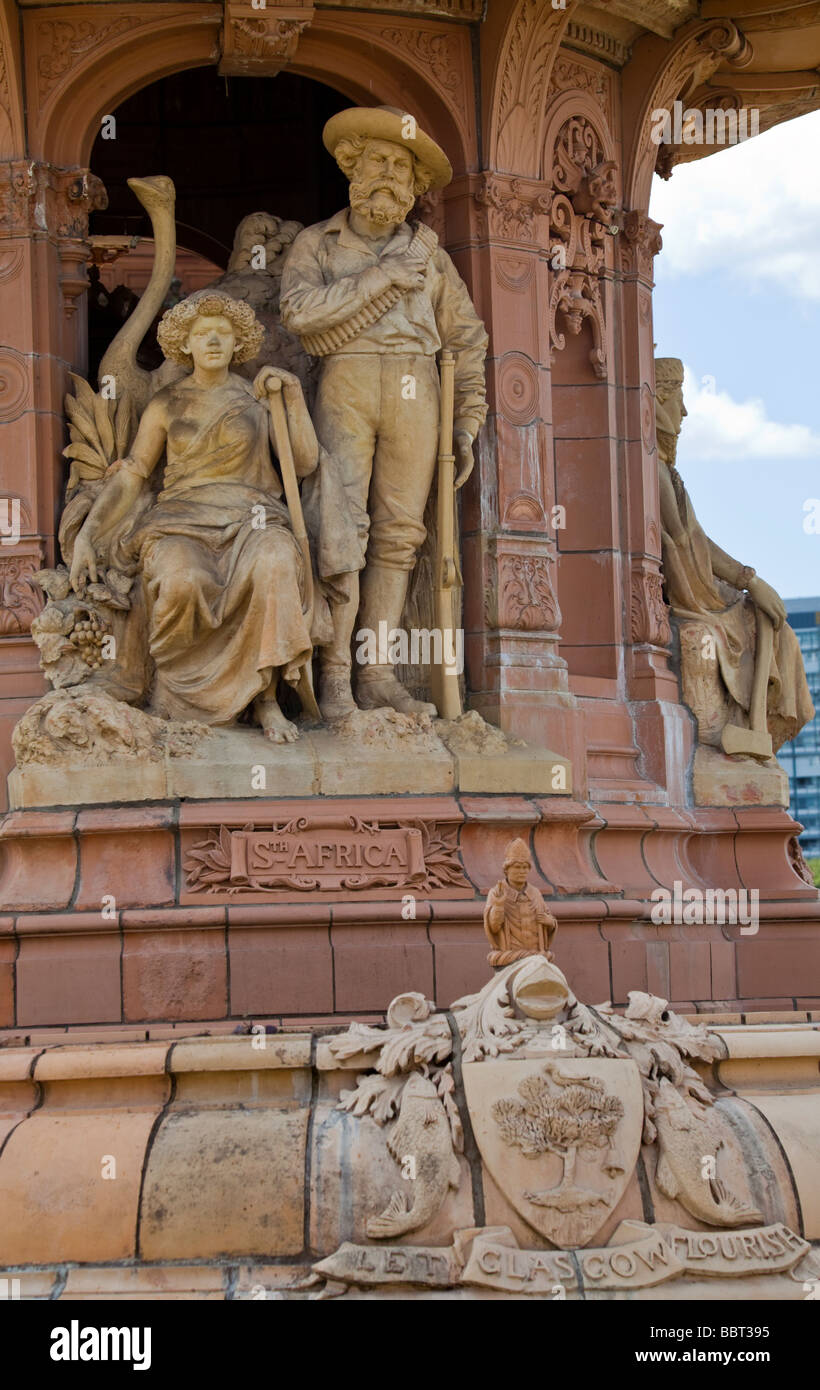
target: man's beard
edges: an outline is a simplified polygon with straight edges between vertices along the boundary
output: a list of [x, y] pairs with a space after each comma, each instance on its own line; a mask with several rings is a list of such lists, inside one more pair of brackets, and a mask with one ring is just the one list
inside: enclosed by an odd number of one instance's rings
[[395, 226], [401, 224], [412, 207], [415, 200], [414, 195], [410, 194], [404, 197], [396, 184], [381, 177], [365, 180], [351, 181], [349, 195], [351, 208], [372, 224], [381, 227]]
[[678, 434], [666, 431], [658, 427], [656, 433], [659, 457], [671, 467], [675, 467], [678, 443]]

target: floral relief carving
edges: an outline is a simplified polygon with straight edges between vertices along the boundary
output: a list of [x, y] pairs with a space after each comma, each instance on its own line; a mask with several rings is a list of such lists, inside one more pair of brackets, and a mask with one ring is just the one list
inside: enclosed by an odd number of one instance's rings
[[548, 105], [553, 98], [567, 91], [581, 91], [592, 97], [599, 104], [610, 129], [612, 124], [612, 81], [609, 73], [599, 67], [593, 68], [561, 52], [556, 59], [553, 69], [547, 96]]
[[70, 69], [78, 58], [110, 39], [141, 26], [144, 21], [140, 16], [121, 16], [114, 20], [91, 20], [77, 21], [46, 19], [39, 21], [36, 33], [39, 56], [37, 65], [39, 98], [42, 104], [63, 75]]
[[466, 99], [463, 71], [460, 60], [460, 47], [457, 36], [451, 33], [441, 33], [437, 30], [414, 27], [391, 27], [381, 30], [381, 37], [393, 46], [403, 49], [432, 75], [439, 86], [451, 95], [460, 107]]
[[550, 199], [544, 185], [515, 178], [510, 179], [494, 174], [484, 174], [480, 185], [474, 195], [476, 202], [485, 212], [487, 234], [492, 237], [530, 243], [537, 240], [537, 216], [549, 214]]
[[618, 231], [616, 163], [606, 158], [602, 140], [587, 117], [575, 116], [563, 123], [556, 140], [553, 158], [552, 177], [555, 191], [550, 212], [551, 245], [550, 336], [553, 354], [566, 346], [566, 331], [578, 336], [586, 322], [590, 326], [593, 342], [590, 358], [596, 377], [605, 378], [607, 369], [605, 320], [600, 288], [600, 274], [605, 264], [607, 235]]
[[37, 554], [3, 553], [0, 549], [0, 636], [15, 636], [27, 633], [43, 605], [43, 596], [32, 580], [41, 563], [38, 544]]
[[557, 630], [561, 621], [560, 611], [552, 583], [548, 558], [542, 555], [504, 555], [499, 558], [497, 615], [499, 628], [523, 631]]

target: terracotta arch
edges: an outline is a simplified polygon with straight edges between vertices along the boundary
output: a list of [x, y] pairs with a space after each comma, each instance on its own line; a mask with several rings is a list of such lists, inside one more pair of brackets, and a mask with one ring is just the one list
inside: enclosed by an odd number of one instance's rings
[[554, 8], [551, 0], [519, 0], [509, 17], [499, 48], [491, 83], [487, 137], [487, 165], [492, 169], [535, 179], [539, 177], [544, 138], [545, 107], [553, 65], [568, 24], [581, 0], [567, 0], [566, 8]]
[[19, 56], [19, 25], [17, 9], [12, 0], [0, 0], [0, 88], [0, 160], [17, 159], [25, 154], [25, 146], [23, 113], [24, 103]]
[[[53, 31], [47, 26], [60, 24], [53, 11], [27, 11], [24, 17], [27, 87], [33, 95], [29, 134], [30, 154], [59, 166], [87, 165], [102, 117], [147, 84], [180, 70], [218, 62], [221, 7], [216, 5], [168, 6], [118, 5], [112, 18], [113, 7], [87, 6], [72, 9], [70, 22], [78, 36], [75, 42], [76, 59], [62, 70], [62, 60], [55, 56]], [[88, 52], [76, 51], [84, 34], [89, 38]]]
[[[29, 135], [29, 154], [62, 167], [87, 166], [102, 117], [149, 83], [188, 68], [218, 63], [222, 5], [144, 6], [126, 4], [111, 6], [87, 5], [70, 8], [70, 19], [61, 19], [58, 10], [27, 10], [24, 16], [27, 84], [32, 96]], [[452, 35], [455, 78], [465, 88], [461, 101], [425, 70], [423, 55], [401, 45], [404, 31], [395, 24], [383, 31], [347, 20], [321, 16], [303, 37], [289, 70], [323, 82], [350, 96], [353, 103], [407, 106], [442, 144], [457, 171], [476, 167], [475, 139], [471, 74], [461, 51], [467, 40], [458, 33]], [[66, 29], [74, 35], [73, 49], [66, 39]], [[64, 61], [67, 45], [73, 60]]]
[[[335, 16], [322, 16], [303, 36], [289, 71], [321, 81], [348, 96], [353, 104], [373, 105], [386, 104], [408, 109], [444, 148], [457, 174], [477, 168], [477, 150], [473, 112], [474, 102], [466, 33], [464, 37], [464, 50], [454, 49], [453, 73], [460, 86], [450, 91], [433, 80], [421, 57], [401, 51], [383, 33], [367, 30]], [[387, 33], [403, 33], [395, 24]]]
[[647, 213], [649, 205], [652, 181], [658, 149], [650, 137], [653, 110], [670, 108], [673, 101], [716, 71], [725, 56], [731, 61], [735, 53], [743, 50], [744, 40], [732, 20], [694, 20], [677, 31], [671, 43], [650, 35], [645, 36], [636, 43], [633, 54], [622, 75], [624, 134], [624, 206], [631, 210]]

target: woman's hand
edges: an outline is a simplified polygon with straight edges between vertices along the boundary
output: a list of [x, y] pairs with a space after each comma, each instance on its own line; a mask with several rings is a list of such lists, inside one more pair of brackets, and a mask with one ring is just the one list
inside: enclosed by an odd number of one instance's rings
[[787, 621], [787, 613], [782, 600], [775, 590], [759, 577], [755, 576], [749, 586], [748, 591], [757, 607], [770, 618], [776, 631]]
[[302, 387], [299, 378], [294, 374], [282, 369], [265, 364], [258, 372], [253, 383], [253, 393], [258, 400], [263, 400], [274, 391], [282, 390], [287, 405], [298, 405], [302, 400]]
[[76, 593], [80, 593], [85, 586], [87, 579], [97, 583], [96, 555], [93, 545], [84, 533], [85, 528], [82, 528], [75, 539], [70, 572], [70, 583]]

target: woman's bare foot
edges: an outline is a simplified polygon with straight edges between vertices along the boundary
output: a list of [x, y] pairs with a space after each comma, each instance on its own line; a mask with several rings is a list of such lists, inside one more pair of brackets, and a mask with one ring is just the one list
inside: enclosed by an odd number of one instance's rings
[[276, 699], [267, 694], [258, 697], [254, 703], [254, 712], [266, 736], [275, 744], [294, 743], [299, 737], [299, 732], [296, 726], [284, 716]]

